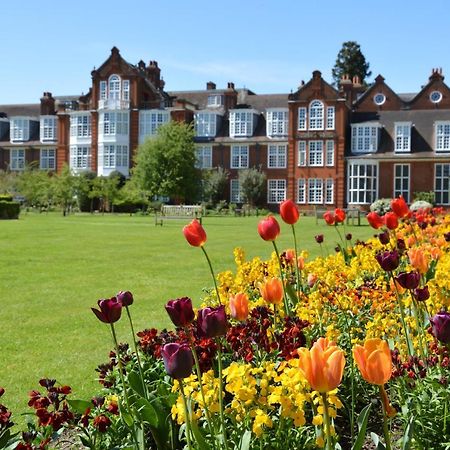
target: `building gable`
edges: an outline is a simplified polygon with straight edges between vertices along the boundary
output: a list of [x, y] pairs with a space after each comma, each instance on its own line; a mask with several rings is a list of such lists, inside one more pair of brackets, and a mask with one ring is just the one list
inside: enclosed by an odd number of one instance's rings
[[289, 95], [289, 102], [303, 102], [308, 103], [314, 99], [333, 100], [337, 100], [339, 97], [339, 92], [335, 89], [322, 78], [321, 71], [315, 70], [311, 79], [307, 83], [300, 86], [297, 92], [293, 93]]
[[433, 69], [429, 81], [415, 97], [410, 101], [410, 109], [450, 109], [450, 89], [444, 82], [444, 77], [442, 74], [442, 69]]
[[379, 74], [375, 79], [375, 83], [372, 85], [358, 98], [354, 104], [354, 108], [358, 111], [364, 112], [385, 110], [386, 111], [403, 109], [405, 105], [398, 95], [384, 82], [385, 79]]

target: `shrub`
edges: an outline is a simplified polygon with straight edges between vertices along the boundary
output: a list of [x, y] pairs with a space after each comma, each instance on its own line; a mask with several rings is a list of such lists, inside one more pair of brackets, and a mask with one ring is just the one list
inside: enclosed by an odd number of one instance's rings
[[419, 201], [424, 201], [429, 203], [433, 205], [435, 204], [435, 195], [433, 191], [426, 192], [420, 191], [422, 192], [415, 192], [413, 196], [414, 202]]
[[9, 194], [0, 194], [0, 201], [11, 202], [13, 201], [13, 196]]
[[20, 205], [18, 202], [6, 201], [0, 200], [0, 219], [18, 219], [20, 211]]
[[376, 212], [380, 215], [384, 215], [385, 214], [391, 210], [391, 199], [386, 199], [382, 198], [377, 200], [370, 205], [370, 211], [372, 211]]
[[434, 206], [430, 203], [426, 201], [422, 200], [417, 200], [413, 203], [411, 204], [410, 209], [411, 211], [426, 210], [431, 210], [433, 207]]

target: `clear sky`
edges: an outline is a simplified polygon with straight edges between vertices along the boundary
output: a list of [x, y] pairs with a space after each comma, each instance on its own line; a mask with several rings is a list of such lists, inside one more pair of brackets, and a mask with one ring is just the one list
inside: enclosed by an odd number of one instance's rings
[[234, 82], [237, 88], [246, 86], [258, 93], [286, 93], [296, 89], [302, 80], [308, 81], [313, 70], [318, 69], [327, 81], [332, 82], [331, 71], [343, 42], [353, 40], [359, 43], [372, 71], [369, 82], [380, 72], [392, 88], [399, 93], [416, 92], [426, 83], [433, 67], [441, 67], [450, 84], [450, 14], [447, 0], [420, 1], [416, 0], [345, 0], [222, 0], [121, 0], [68, 0], [2, 1], [0, 9], [1, 23], [0, 104], [37, 103], [45, 90], [57, 95], [77, 95], [88, 90], [91, 83], [90, 71], [107, 60], [113, 46], [118, 47], [123, 57], [129, 62], [157, 60], [168, 91], [204, 89], [207, 81], [214, 81], [220, 89], [229, 81]]

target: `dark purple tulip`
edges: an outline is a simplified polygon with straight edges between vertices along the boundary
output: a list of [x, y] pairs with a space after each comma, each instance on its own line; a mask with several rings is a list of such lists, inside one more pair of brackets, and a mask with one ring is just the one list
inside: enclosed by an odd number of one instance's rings
[[396, 278], [396, 279], [400, 285], [401, 286], [406, 289], [415, 289], [419, 286], [420, 280], [420, 275], [418, 272], [414, 271], [415, 272], [403, 272], [399, 274]]
[[98, 305], [100, 309], [91, 308], [94, 313], [100, 321], [111, 324], [118, 321], [121, 316], [122, 306], [121, 302], [118, 301], [116, 297], [113, 297], [109, 299], [104, 299], [98, 300]]
[[406, 245], [404, 240], [400, 238], [397, 241], [397, 250], [398, 248], [399, 252], [402, 252], [406, 250]]
[[225, 335], [227, 330], [228, 325], [227, 318], [224, 305], [215, 308], [211, 307], [206, 307], [198, 311], [197, 322], [197, 327], [200, 334], [206, 337], [211, 337], [209, 338]]
[[447, 242], [450, 242], [450, 232], [448, 232], [444, 234], [444, 237]]
[[164, 345], [161, 351], [164, 363], [165, 369], [168, 375], [176, 379], [180, 379], [185, 378], [191, 375], [194, 362], [192, 352], [187, 344], [169, 343]]
[[389, 232], [387, 231], [384, 232], [379, 234], [378, 237], [381, 243], [381, 244], [386, 245], [388, 244], [390, 240], [389, 236]]
[[414, 289], [414, 296], [418, 302], [419, 300], [420, 302], [425, 301], [430, 298], [430, 294], [429, 291], [428, 286], [424, 286], [423, 288], [418, 288]]
[[430, 319], [432, 326], [432, 335], [441, 342], [445, 344], [450, 344], [450, 314], [446, 311], [442, 311], [437, 313], [434, 317]]
[[318, 234], [320, 235], [316, 235], [315, 238], [316, 242], [319, 244], [323, 243], [324, 239], [324, 235], [322, 234]]
[[173, 300], [169, 300], [165, 306], [165, 308], [169, 316], [176, 327], [185, 327], [194, 320], [194, 313], [191, 299], [187, 297], [177, 299]]
[[119, 302], [121, 302], [122, 306], [126, 307], [131, 305], [132, 304], [134, 299], [132, 293], [129, 291], [120, 291], [116, 296]]
[[376, 254], [376, 258], [382, 269], [389, 272], [394, 270], [398, 267], [399, 263], [399, 256], [398, 252], [394, 250], [395, 251], [387, 251], [380, 253]]
[[351, 241], [352, 239], [352, 235], [351, 233], [347, 233], [345, 236], [346, 240]]

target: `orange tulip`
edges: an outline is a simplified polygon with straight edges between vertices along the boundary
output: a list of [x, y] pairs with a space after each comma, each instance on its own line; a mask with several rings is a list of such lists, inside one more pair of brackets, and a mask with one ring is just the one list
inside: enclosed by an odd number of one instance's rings
[[283, 296], [283, 286], [281, 280], [277, 278], [272, 278], [265, 281], [265, 283], [259, 283], [259, 289], [262, 297], [266, 302], [277, 305], [281, 303]]
[[315, 390], [321, 393], [325, 393], [336, 389], [341, 382], [345, 364], [344, 352], [332, 342], [329, 342], [327, 338], [322, 337], [313, 345], [311, 349], [301, 348], [298, 350], [299, 358], [299, 368], [313, 390]]
[[247, 319], [249, 311], [249, 300], [247, 294], [243, 293], [239, 293], [233, 296], [230, 296], [229, 303], [231, 313], [231, 317], [237, 320], [242, 321]]
[[387, 342], [375, 337], [374, 339], [369, 339], [364, 342], [364, 346], [356, 345], [353, 348], [353, 353], [354, 359], [360, 371], [363, 378], [369, 383], [376, 385], [384, 385], [390, 379], [392, 372], [392, 366], [391, 353]]
[[422, 274], [424, 274], [427, 272], [429, 265], [429, 258], [422, 249], [418, 248], [412, 248], [408, 251], [408, 255], [411, 265]]

